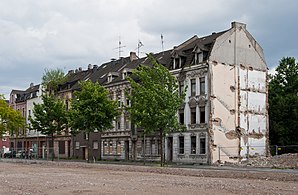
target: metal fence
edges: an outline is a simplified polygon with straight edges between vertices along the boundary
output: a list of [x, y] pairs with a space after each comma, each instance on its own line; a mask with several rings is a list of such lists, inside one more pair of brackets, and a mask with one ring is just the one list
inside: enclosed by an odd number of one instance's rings
[[270, 151], [271, 155], [279, 155], [287, 153], [298, 153], [298, 145], [291, 145], [283, 146], [274, 145], [270, 146]]
[[[219, 162], [229, 161], [233, 161], [233, 160], [237, 161], [240, 159], [246, 159], [253, 158], [257, 156], [262, 156], [266, 155], [266, 150], [265, 146], [245, 146], [240, 148], [236, 146], [232, 147], [217, 147], [217, 151], [218, 153], [217, 157]], [[272, 145], [268, 148], [270, 148], [270, 154], [273, 155], [280, 155], [288, 153], [298, 153], [298, 145], [292, 145], [282, 146]]]
[[29, 159], [27, 160], [34, 159], [39, 159], [50, 160], [57, 159], [55, 160], [65, 159], [65, 154], [60, 154], [59, 151], [55, 151], [54, 148], [51, 148], [42, 147], [38, 148], [32, 148], [28, 149], [20, 148], [12, 148], [8, 150], [2, 149], [0, 151], [0, 158], [17, 159]]

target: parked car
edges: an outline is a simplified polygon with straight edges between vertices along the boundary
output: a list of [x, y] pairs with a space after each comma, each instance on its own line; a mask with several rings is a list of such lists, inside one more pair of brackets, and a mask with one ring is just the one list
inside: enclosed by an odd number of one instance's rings
[[16, 156], [16, 151], [9, 151], [11, 150], [7, 151], [8, 152], [4, 153], [3, 157], [6, 158], [15, 158]]
[[16, 158], [21, 158], [22, 159], [26, 158], [26, 152], [21, 150], [19, 150], [16, 154]]

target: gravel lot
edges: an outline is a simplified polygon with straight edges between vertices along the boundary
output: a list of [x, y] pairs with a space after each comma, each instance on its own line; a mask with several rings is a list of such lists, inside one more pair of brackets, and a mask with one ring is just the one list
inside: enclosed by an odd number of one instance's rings
[[229, 170], [199, 169], [175, 168], [165, 168], [127, 165], [93, 164], [74, 162], [20, 161], [13, 161], [0, 162], [0, 194], [85, 194], [168, 194], [244, 194], [298, 194], [298, 173], [296, 169], [289, 173], [285, 173], [277, 171], [260, 171], [253, 170], [241, 171], [234, 169]]

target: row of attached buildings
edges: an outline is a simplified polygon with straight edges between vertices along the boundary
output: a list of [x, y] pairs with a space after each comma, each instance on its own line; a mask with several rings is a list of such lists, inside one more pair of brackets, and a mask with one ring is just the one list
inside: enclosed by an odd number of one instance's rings
[[[187, 128], [186, 132], [170, 133], [165, 137], [165, 158], [167, 162], [182, 163], [210, 164], [220, 161], [236, 162], [248, 156], [259, 155], [267, 155], [269, 134], [268, 119], [268, 101], [267, 68], [262, 48], [247, 30], [244, 23], [232, 22], [231, 27], [227, 30], [202, 37], [194, 36], [169, 50], [154, 54], [155, 59], [161, 64], [168, 68], [177, 79], [181, 90], [188, 85], [185, 100], [177, 112], [177, 119], [181, 124], [185, 124]], [[159, 136], [152, 134], [144, 137], [142, 131], [131, 124], [128, 113], [124, 108], [131, 105], [125, 94], [125, 90], [130, 90], [130, 86], [126, 78], [136, 68], [141, 64], [150, 64], [146, 57], [140, 58], [132, 51], [128, 57], [123, 57], [117, 60], [112, 60], [99, 66], [90, 64], [84, 69], [69, 70], [67, 74], [67, 81], [59, 87], [58, 94], [65, 102], [67, 110], [74, 92], [79, 89], [78, 81], [87, 80], [98, 82], [110, 92], [110, 98], [117, 101], [121, 115], [114, 120], [114, 128], [102, 133], [96, 132], [88, 135], [83, 133], [73, 137], [68, 130], [59, 135], [55, 135], [54, 146], [51, 146], [48, 138], [35, 130], [22, 129], [16, 134], [10, 136], [10, 148], [32, 149], [39, 158], [47, 158], [48, 147], [54, 147], [55, 155], [61, 158], [125, 160], [142, 160], [145, 154], [146, 160], [157, 160], [161, 157]], [[14, 109], [20, 111], [29, 124], [28, 117], [32, 115], [33, 103], [41, 103], [42, 85], [32, 85], [26, 90], [12, 90], [9, 102]]]

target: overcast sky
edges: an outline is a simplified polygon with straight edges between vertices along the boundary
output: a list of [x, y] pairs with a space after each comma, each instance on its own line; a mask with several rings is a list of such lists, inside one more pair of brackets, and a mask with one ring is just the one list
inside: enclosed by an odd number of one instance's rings
[[291, 56], [298, 59], [298, 9], [298, 1], [293, 0], [173, 0], [47, 0], [0, 0], [0, 94], [5, 94], [6, 98], [12, 89], [26, 90], [31, 82], [37, 84], [41, 82], [41, 78], [45, 68], [50, 69], [59, 67], [66, 72], [71, 69], [82, 67], [86, 69], [88, 64], [101, 64], [108, 61], [112, 58], [118, 58], [117, 46], [120, 38], [123, 48], [122, 56], [128, 56], [130, 51], [136, 51], [139, 39], [144, 45], [141, 49], [141, 54], [161, 51], [161, 44], [160, 35], [163, 34], [164, 40], [164, 48], [169, 49], [195, 35], [202, 36], [228, 29], [232, 21], [239, 21], [247, 24], [247, 29], [263, 47], [268, 67], [271, 69], [276, 66], [281, 58], [285, 56]]

